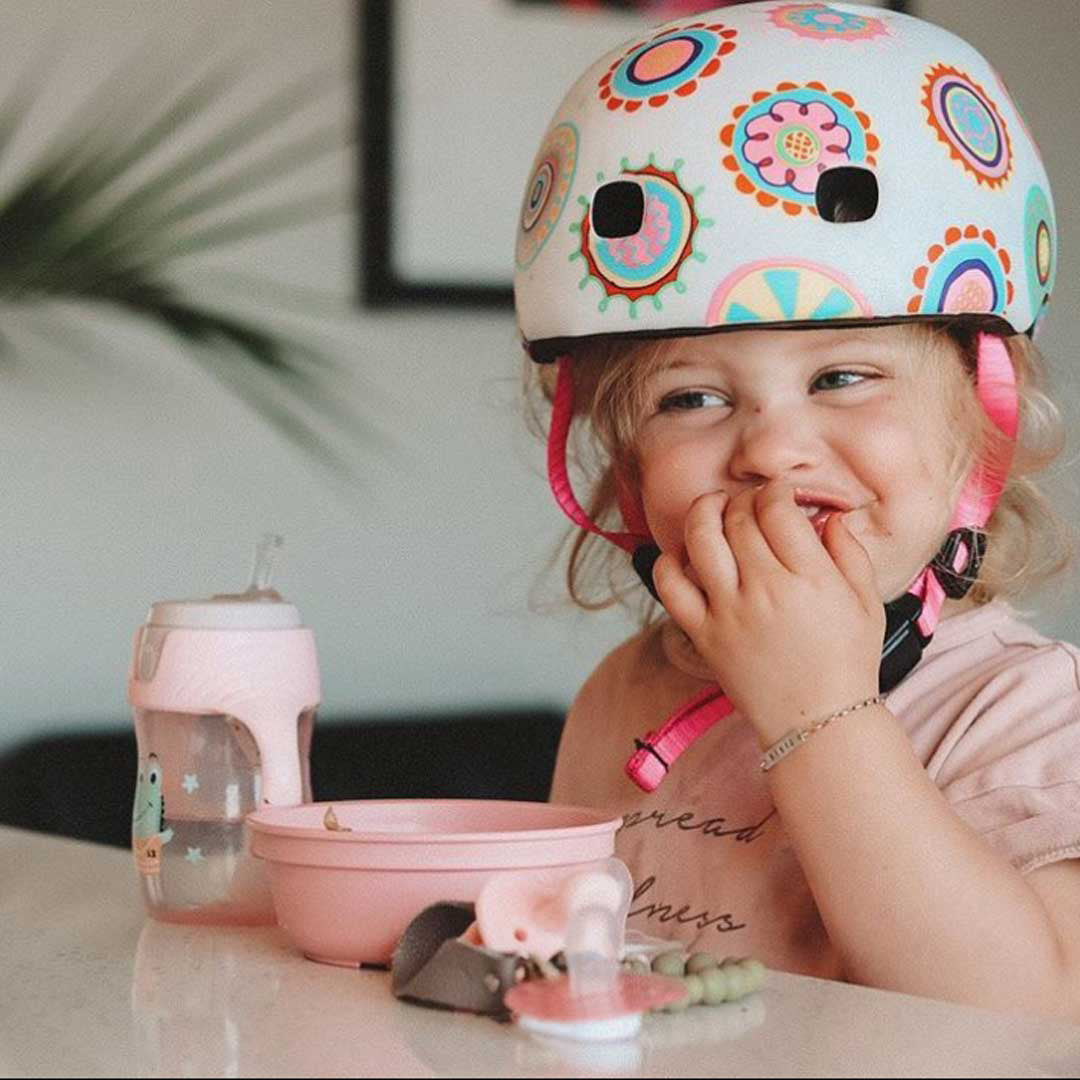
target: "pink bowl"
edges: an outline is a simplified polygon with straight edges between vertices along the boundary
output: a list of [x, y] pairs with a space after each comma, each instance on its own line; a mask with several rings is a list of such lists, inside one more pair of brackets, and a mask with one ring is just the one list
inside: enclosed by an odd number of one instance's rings
[[[478, 800], [386, 800], [325, 803], [267, 808], [248, 815], [252, 853], [265, 861], [278, 922], [308, 958], [337, 965], [387, 964], [407, 924], [424, 908], [439, 901], [474, 901], [491, 872], [580, 866], [584, 868], [614, 855], [614, 835], [622, 820], [591, 809], [540, 803]], [[353, 831], [329, 831], [322, 822], [331, 804], [340, 827]]]

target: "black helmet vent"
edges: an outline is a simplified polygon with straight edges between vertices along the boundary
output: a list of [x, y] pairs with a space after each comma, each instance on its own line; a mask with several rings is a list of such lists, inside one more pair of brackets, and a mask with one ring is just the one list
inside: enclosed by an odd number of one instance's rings
[[640, 184], [632, 181], [616, 180], [603, 184], [595, 193], [591, 208], [592, 229], [596, 236], [612, 239], [636, 235], [644, 225], [644, 191]]
[[874, 172], [865, 168], [853, 166], [840, 166], [825, 171], [819, 176], [815, 192], [817, 210], [822, 219], [834, 223], [850, 223], [868, 220], [876, 213], [879, 199], [878, 183]]

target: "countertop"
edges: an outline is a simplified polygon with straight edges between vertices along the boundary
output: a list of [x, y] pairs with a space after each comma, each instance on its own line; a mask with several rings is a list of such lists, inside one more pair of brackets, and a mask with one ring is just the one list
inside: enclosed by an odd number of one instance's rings
[[763, 991], [739, 1003], [648, 1017], [637, 1040], [604, 1046], [542, 1040], [490, 1019], [400, 1003], [391, 996], [387, 972], [335, 968], [306, 960], [279, 930], [167, 926], [145, 917], [131, 853], [118, 849], [0, 827], [0, 1074], [7, 1076], [566, 1076], [599, 1075], [776, 1077], [843, 1076], [981, 1076], [1036, 1077], [1080, 1075], [1080, 1025], [960, 1006], [772, 971]]

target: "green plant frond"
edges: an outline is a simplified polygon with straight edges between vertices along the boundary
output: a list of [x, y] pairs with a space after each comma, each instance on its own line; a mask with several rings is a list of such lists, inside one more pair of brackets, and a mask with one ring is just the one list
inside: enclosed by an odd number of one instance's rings
[[338, 191], [329, 191], [252, 212], [180, 237], [163, 247], [151, 248], [151, 258], [160, 261], [186, 256], [221, 247], [257, 236], [348, 212], [351, 208], [349, 195]]
[[[121, 68], [85, 101], [44, 153], [0, 198], [0, 297], [8, 301], [73, 300], [107, 303], [160, 326], [187, 347], [188, 354], [292, 442], [340, 476], [356, 475], [328, 435], [327, 423], [361, 445], [391, 448], [394, 442], [354, 410], [332, 381], [344, 370], [320, 350], [295, 337], [221, 309], [220, 301], [200, 303], [167, 278], [175, 260], [351, 210], [351, 193], [331, 190], [223, 216], [223, 211], [284, 176], [350, 144], [352, 135], [341, 127], [321, 127], [234, 163], [237, 156], [322, 95], [340, 76], [324, 69], [291, 82], [132, 185], [133, 171], [185, 127], [203, 116], [239, 78], [228, 66], [216, 65], [177, 93], [177, 80], [132, 77], [133, 64], [153, 74], [153, 62], [140, 50], [137, 60]], [[10, 143], [41, 87], [35, 73], [26, 73], [0, 105], [0, 152]], [[306, 290], [291, 291], [295, 308], [320, 313]], [[194, 224], [212, 211], [221, 220]], [[0, 361], [7, 343], [0, 337]]]
[[[70, 175], [81, 173], [87, 168], [88, 158], [95, 158], [104, 141], [111, 161], [117, 159], [128, 143], [128, 133], [140, 130], [162, 101], [175, 93], [175, 84], [161, 76], [161, 64], [153, 60], [153, 50], [147, 43], [157, 35], [150, 33], [135, 47], [111, 74], [107, 75], [75, 109], [38, 158], [38, 164], [31, 170], [55, 177], [57, 184], [66, 184]], [[205, 56], [211, 44], [200, 31], [176, 57], [173, 64], [186, 71]], [[243, 73], [242, 56], [251, 54], [244, 48], [219, 65], [220, 74], [211, 73], [198, 82], [200, 87], [222, 80], [236, 81]], [[82, 176], [79, 187], [87, 198], [96, 188], [87, 187], [86, 178]], [[208, 97], [204, 104], [209, 105], [213, 99]]]
[[[262, 187], [310, 164], [319, 157], [340, 150], [347, 145], [347, 131], [338, 127], [323, 129], [286, 146], [178, 203], [158, 217], [136, 215], [133, 220], [100, 223], [89, 231], [82, 240], [64, 251], [65, 263], [72, 264], [89, 254], [105, 271], [134, 259], [145, 262], [153, 259], [146, 249], [146, 238], [151, 236], [158, 247], [168, 238], [169, 230], [174, 230], [188, 219], [258, 190]], [[281, 228], [307, 220], [293, 205], [284, 209]], [[316, 196], [312, 212], [316, 217], [323, 216], [331, 205], [326, 196]], [[257, 232], [276, 227], [268, 210], [262, 210], [264, 217], [254, 225]], [[211, 226], [208, 231], [228, 241], [218, 226]], [[348, 205], [333, 203], [333, 209], [346, 210]]]
[[37, 244], [38, 237], [23, 226], [47, 218], [52, 200], [34, 204], [30, 198], [12, 214], [17, 228], [8, 231], [6, 208], [0, 208], [0, 245], [10, 239], [8, 251], [0, 251], [0, 296], [24, 293], [61, 294], [76, 291], [83, 296], [95, 292], [101, 284], [117, 277], [159, 273], [168, 260], [198, 253], [352, 210], [348, 194], [338, 191], [317, 193], [282, 205], [267, 207], [218, 223], [209, 224], [199, 232], [183, 231], [179, 226], [159, 232], [150, 227], [116, 237], [98, 237], [95, 244], [80, 236], [73, 226], [64, 235], [69, 241], [59, 255], [55, 248], [42, 251]]
[[130, 265], [106, 248], [87, 246], [77, 216], [69, 214], [66, 200], [57, 198], [45, 182], [21, 184], [17, 196], [0, 206], [0, 296], [15, 299], [23, 297], [52, 295], [59, 296], [82, 292], [88, 281], [120, 275], [130, 270]]
[[85, 134], [85, 144], [93, 155], [64, 176], [59, 191], [69, 196], [73, 205], [85, 209], [95, 197], [107, 195], [110, 185], [202, 114], [205, 109], [220, 99], [240, 79], [238, 74], [228, 61], [207, 74], [172, 103], [157, 119], [138, 130], [134, 138], [124, 145], [115, 138], [101, 146], [103, 133], [115, 131], [113, 118], [108, 129], [103, 125], [101, 115]]
[[[94, 296], [112, 292], [117, 283], [159, 276], [170, 260], [199, 253], [346, 212], [351, 209], [347, 195], [337, 191], [316, 194], [287, 204], [260, 209], [249, 214], [207, 226], [199, 232], [180, 234], [175, 237], [139, 233], [114, 246], [88, 247], [82, 244], [73, 245], [65, 259], [39, 263], [40, 273], [30, 277], [28, 266], [23, 268], [21, 281], [9, 286], [5, 279], [3, 261], [0, 257], [0, 296], [9, 291], [22, 294]], [[0, 217], [0, 243], [3, 237], [3, 221]]]
[[264, 186], [309, 165], [327, 154], [339, 151], [349, 145], [350, 131], [336, 125], [316, 131], [267, 155], [259, 160], [237, 170], [217, 183], [210, 185], [176, 204], [151, 223], [155, 230], [163, 229], [216, 208], [233, 199], [248, 195]]
[[94, 262], [103, 263], [105, 252], [88, 241], [84, 207], [69, 193], [58, 189], [49, 173], [34, 172], [15, 188], [0, 205], [0, 295], [17, 295], [24, 292], [48, 292], [63, 277], [61, 271], [80, 273], [80, 251], [90, 252]]
[[111, 296], [106, 290], [96, 294], [96, 298], [109, 301], [162, 324], [181, 338], [196, 343], [204, 344], [223, 337], [235, 346], [255, 364], [272, 371], [287, 370], [288, 362], [285, 352], [271, 334], [241, 320], [194, 308], [176, 297], [168, 285], [146, 282], [123, 289], [118, 289]]
[[328, 70], [321, 70], [308, 75], [273, 95], [251, 111], [176, 160], [155, 176], [126, 196], [113, 208], [104, 220], [120, 219], [153, 204], [163, 198], [173, 197], [177, 189], [207, 169], [220, 165], [223, 159], [255, 140], [316, 99], [337, 82], [337, 74]]
[[[90, 201], [100, 194], [98, 179], [108, 176], [113, 180], [119, 174], [117, 168], [98, 165], [97, 174], [85, 184], [54, 182], [54, 173], [35, 168], [0, 208], [0, 219], [9, 211], [20, 221], [33, 222], [34, 263], [41, 265], [51, 259], [69, 264], [78, 263], [89, 251], [99, 264], [107, 261], [100, 257], [123, 244], [129, 234], [138, 240], [154, 235], [154, 214], [160, 216], [172, 208], [157, 206], [210, 164], [220, 163], [220, 157], [259, 135], [272, 119], [294, 112], [323, 90], [330, 73], [318, 72], [273, 95], [252, 113], [201, 145], [129, 194], [95, 220], [87, 222]], [[192, 118], [199, 103], [206, 105], [211, 99], [221, 78], [215, 75], [210, 85], [200, 83], [195, 97], [176, 114], [171, 109], [167, 116]], [[136, 141], [147, 152], [170, 128], [165, 121], [155, 124]], [[289, 145], [277, 153], [288, 155]], [[107, 265], [123, 260], [108, 260]]]
[[78, 235], [77, 224], [67, 216], [67, 203], [58, 203], [45, 177], [37, 176], [20, 185], [15, 193], [0, 205], [0, 294], [15, 297], [24, 292], [33, 290], [33, 282], [55, 264], [56, 254], [61, 247], [70, 245]]
[[[320, 359], [318, 351], [285, 335], [271, 333], [243, 319], [194, 306], [176, 294], [171, 285], [145, 282], [113, 295], [102, 294], [97, 298], [109, 301], [158, 323], [181, 338], [197, 346], [209, 346], [222, 340], [231, 346], [234, 366], [246, 363], [273, 376], [278, 384], [318, 413], [331, 418], [345, 432], [368, 444], [377, 443], [388, 450], [393, 443], [372, 424], [359, 422], [354, 412], [326, 387], [325, 383], [304, 369], [301, 362]], [[282, 405], [274, 412], [275, 417], [288, 408]]]
[[39, 72], [52, 69], [52, 63], [48, 58], [57, 43], [53, 40], [47, 48], [43, 48], [37, 61], [22, 68], [14, 86], [0, 106], [0, 159], [6, 153], [17, 131], [21, 128], [32, 109], [43, 82]]

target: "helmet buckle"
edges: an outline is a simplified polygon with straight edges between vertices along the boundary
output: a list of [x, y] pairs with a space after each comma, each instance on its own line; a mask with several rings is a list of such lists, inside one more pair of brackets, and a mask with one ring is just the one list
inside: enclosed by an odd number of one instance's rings
[[[930, 563], [930, 567], [948, 598], [955, 599], [964, 598], [977, 578], [987, 547], [987, 536], [983, 530], [971, 526], [952, 529], [938, 553]], [[965, 545], [967, 553], [966, 561], [960, 569], [955, 568], [955, 562], [961, 543]]]

